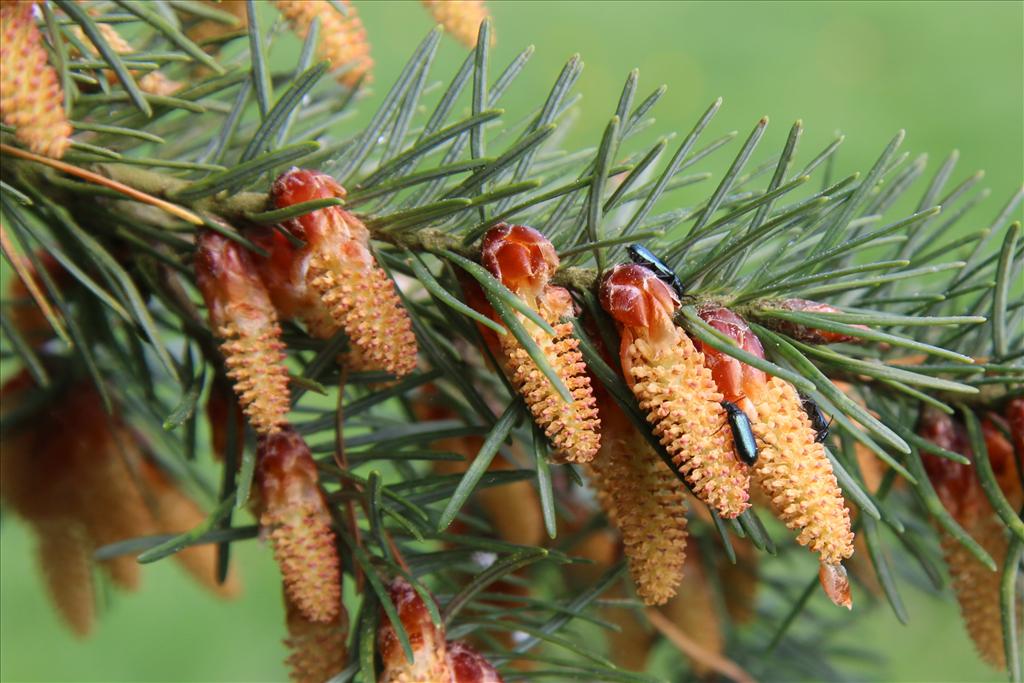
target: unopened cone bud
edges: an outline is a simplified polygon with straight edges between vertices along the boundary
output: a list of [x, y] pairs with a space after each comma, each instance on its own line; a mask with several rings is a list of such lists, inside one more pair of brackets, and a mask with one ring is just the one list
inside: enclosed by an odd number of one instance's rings
[[220, 348], [236, 393], [250, 423], [258, 434], [273, 434], [285, 423], [290, 401], [281, 330], [267, 292], [258, 275], [250, 255], [241, 246], [214, 232], [208, 231], [199, 237], [196, 259], [196, 280], [208, 307], [211, 326], [224, 341]]
[[6, 125], [14, 127], [16, 139], [35, 153], [56, 158], [62, 157], [69, 146], [72, 128], [64, 111], [64, 96], [56, 71], [47, 61], [47, 54], [33, 16], [34, 2], [5, 2], [0, 5], [0, 96], [0, 116]]
[[749, 506], [749, 470], [735, 455], [725, 415], [720, 403], [723, 397], [715, 385], [711, 370], [705, 366], [703, 357], [686, 334], [672, 323], [672, 316], [679, 303], [675, 293], [646, 268], [631, 264], [616, 266], [606, 277], [601, 286], [601, 305], [619, 323], [621, 340], [620, 357], [625, 377], [653, 429], [696, 495], [727, 518], [737, 517]]
[[[849, 334], [816, 328], [806, 324], [767, 316], [764, 321], [765, 324], [799, 341], [810, 344], [857, 343], [860, 339]], [[803, 313], [841, 313], [839, 309], [828, 304], [797, 298], [791, 298], [772, 302], [772, 306], [782, 310]], [[859, 329], [868, 330], [865, 325], [853, 325]]]
[[276, 5], [292, 28], [300, 38], [305, 39], [314, 20], [319, 19], [320, 23], [317, 50], [317, 58], [329, 61], [333, 71], [338, 71], [338, 81], [349, 87], [353, 87], [363, 78], [368, 81], [373, 62], [365, 30], [355, 8], [346, 0], [340, 0], [347, 11], [343, 14], [327, 0], [277, 0]]
[[[278, 241], [270, 261], [261, 265], [275, 300], [288, 307], [288, 314], [300, 316], [315, 337], [329, 336], [339, 327], [345, 330], [353, 351], [349, 357], [350, 369], [360, 371], [383, 370], [401, 378], [416, 368], [417, 345], [410, 320], [393, 282], [378, 264], [369, 246], [370, 233], [357, 217], [337, 206], [330, 206], [288, 221], [285, 226], [306, 243], [306, 247], [297, 250]], [[281, 208], [316, 199], [345, 196], [345, 190], [326, 174], [293, 168], [279, 177], [273, 185], [272, 196], [275, 206]]]
[[287, 597], [309, 621], [328, 623], [337, 618], [341, 607], [341, 582], [339, 562], [330, 512], [318, 484], [317, 470], [308, 446], [294, 430], [289, 427], [259, 439], [255, 481], [258, 488], [259, 521], [262, 533], [268, 538], [283, 578]]
[[[552, 243], [537, 231], [526, 226], [499, 224], [485, 234], [482, 246], [481, 263], [500, 281], [552, 326], [556, 334], [551, 335], [517, 311], [513, 313], [523, 325], [555, 373], [570, 393], [573, 400], [566, 402], [511, 332], [501, 336], [499, 340], [501, 363], [518, 394], [522, 396], [534, 419], [554, 446], [555, 460], [582, 463], [592, 460], [600, 445], [600, 426], [590, 380], [578, 348], [579, 342], [572, 334], [572, 323], [562, 321], [574, 315], [572, 300], [567, 290], [547, 283], [559, 265]], [[478, 305], [482, 312], [500, 320], [491, 308]]]
[[[445, 31], [452, 35], [456, 39], [468, 47], [474, 47], [478, 40], [480, 24], [490, 16], [483, 0], [423, 0], [423, 5], [431, 14], [436, 22], [444, 27]], [[495, 35], [492, 28], [490, 42], [492, 46], [495, 41]]]
[[454, 641], [447, 644], [446, 661], [451, 674], [451, 683], [502, 683], [502, 679], [495, 668], [485, 657], [464, 641]]
[[451, 681], [451, 673], [446, 656], [447, 650], [443, 626], [435, 626], [423, 599], [408, 582], [398, 577], [389, 585], [389, 594], [408, 637], [415, 661], [408, 661], [394, 627], [387, 616], [382, 611], [377, 637], [378, 650], [383, 664], [383, 670], [377, 683], [412, 683], [420, 681]]

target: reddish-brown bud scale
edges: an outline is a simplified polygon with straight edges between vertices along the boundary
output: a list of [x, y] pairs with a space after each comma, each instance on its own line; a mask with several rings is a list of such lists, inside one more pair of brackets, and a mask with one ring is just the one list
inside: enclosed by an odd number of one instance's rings
[[56, 70], [48, 62], [47, 53], [34, 19], [34, 2], [3, 2], [0, 6], [0, 115], [4, 123], [15, 128], [15, 138], [35, 153], [56, 158], [61, 158], [69, 146], [72, 129], [64, 110], [64, 96]]
[[[578, 348], [579, 341], [572, 335], [572, 324], [563, 320], [575, 316], [572, 300], [566, 289], [548, 284], [559, 263], [553, 245], [539, 232], [527, 226], [500, 224], [488, 231], [482, 242], [481, 263], [500, 281], [552, 326], [556, 334], [552, 336], [518, 312], [514, 313], [540, 349], [551, 367], [569, 391], [573, 400], [567, 404], [512, 334], [498, 336], [499, 358], [508, 377], [527, 405], [535, 421], [555, 447], [553, 457], [557, 460], [581, 463], [590, 461], [597, 452], [600, 441], [600, 426], [590, 380]], [[477, 309], [501, 322], [490, 306], [477, 301]]]
[[1008, 429], [997, 415], [989, 414], [982, 418], [980, 424], [982, 436], [985, 443], [989, 461], [1000, 488], [1012, 507], [1018, 509], [1024, 502], [1024, 490], [1022, 490], [1022, 460], [1024, 452], [1014, 450], [1014, 446], [1004, 433]]
[[[823, 330], [794, 322], [772, 318], [766, 320], [766, 324], [779, 331], [799, 341], [810, 344], [855, 343], [861, 341], [858, 337], [838, 332]], [[797, 298], [791, 298], [772, 302], [771, 305], [776, 308], [789, 311], [813, 313], [840, 313], [840, 310], [828, 304]], [[857, 328], [867, 330], [865, 325], [853, 325]]]
[[332, 71], [337, 71], [337, 81], [348, 87], [354, 87], [361, 79], [369, 83], [373, 64], [365, 30], [355, 8], [346, 0], [340, 0], [345, 9], [344, 14], [328, 2], [312, 0], [277, 0], [276, 4], [281, 13], [301, 39], [305, 39], [314, 21], [319, 19], [320, 24], [317, 51], [318, 58], [330, 62]]
[[330, 512], [318, 482], [317, 468], [308, 447], [291, 426], [260, 438], [257, 454], [256, 482], [261, 532], [270, 542], [284, 581], [286, 595], [309, 621], [328, 623], [337, 618], [341, 607], [341, 581], [339, 561]]
[[[424, 7], [430, 12], [436, 23], [442, 25], [447, 32], [460, 42], [469, 47], [474, 47], [478, 40], [480, 24], [490, 16], [483, 0], [423, 0]], [[495, 34], [492, 28], [490, 42], [492, 46], [495, 41]]]
[[285, 424], [290, 402], [287, 371], [284, 365], [284, 347], [276, 313], [249, 253], [238, 244], [212, 231], [207, 231], [199, 237], [195, 267], [197, 284], [208, 307], [211, 326], [223, 342], [220, 348], [240, 403], [257, 434], [273, 434]]
[[522, 225], [499, 224], [486, 233], [481, 243], [481, 263], [510, 290], [524, 298], [538, 297], [558, 269], [559, 259], [553, 245], [540, 233], [532, 228]]
[[451, 683], [502, 683], [503, 680], [491, 663], [471, 646], [463, 641], [454, 641], [447, 644], [446, 661], [451, 674]]
[[1008, 402], [1005, 409], [1005, 417], [1010, 431], [1012, 444], [1015, 451], [1018, 467], [1021, 467], [1021, 459], [1024, 458], [1024, 398], [1017, 398]]
[[382, 610], [377, 637], [378, 650], [383, 664], [383, 670], [377, 683], [410, 683], [431, 681], [446, 682], [451, 681], [451, 671], [446, 657], [447, 651], [443, 626], [435, 626], [423, 599], [408, 582], [401, 578], [395, 578], [389, 586], [389, 594], [408, 637], [414, 657], [413, 663], [408, 661], [394, 627]]
[[[370, 233], [356, 216], [337, 206], [330, 206], [285, 222], [285, 226], [307, 244], [298, 250], [276, 235], [271, 243], [271, 259], [259, 265], [275, 302], [285, 316], [300, 318], [314, 337], [330, 337], [339, 329], [344, 329], [352, 346], [348, 361], [352, 370], [384, 370], [400, 378], [416, 368], [417, 345], [409, 317], [397, 293], [395, 284], [378, 264], [370, 248]], [[281, 175], [273, 184], [272, 197], [275, 207], [281, 208], [316, 199], [345, 197], [345, 190], [327, 174], [295, 168]]]
[[283, 641], [289, 652], [286, 663], [289, 667], [291, 680], [295, 683], [322, 683], [331, 679], [343, 669], [347, 662], [346, 638], [348, 627], [347, 614], [343, 608], [334, 620], [328, 622], [310, 621], [286, 595], [285, 602], [288, 637]]
[[[696, 345], [704, 354], [704, 362], [711, 370], [716, 384], [726, 400], [738, 405], [753, 420], [757, 415], [756, 407], [749, 397], [760, 393], [768, 378], [763, 371], [716, 350], [698, 341]], [[698, 311], [699, 316], [712, 327], [735, 341], [739, 348], [760, 358], [765, 358], [762, 344], [744, 320], [737, 314], [722, 306], [708, 305], [701, 307]]]
[[621, 338], [620, 357], [625, 377], [654, 431], [697, 496], [728, 518], [736, 517], [748, 507], [749, 469], [734, 456], [731, 432], [725, 425], [726, 417], [720, 403], [723, 397], [716, 387], [711, 370], [705, 366], [703, 354], [695, 348], [689, 337], [673, 323], [672, 318], [679, 304], [676, 294], [649, 269], [634, 263], [614, 267], [603, 280], [600, 292], [601, 305], [618, 323]]
[[[924, 466], [933, 487], [946, 508], [957, 520], [962, 520], [973, 514], [978, 503], [975, 475], [972, 466], [959, 463], [947, 458], [928, 453], [923, 451], [921, 455]], [[956, 453], [965, 454], [971, 453], [967, 432], [963, 424], [943, 412], [927, 407], [922, 409], [916, 433], [943, 449]]]
[[210, 428], [210, 441], [213, 456], [219, 461], [224, 462], [228, 457], [229, 430], [234, 429], [234, 462], [236, 467], [241, 466], [241, 456], [244, 443], [244, 415], [239, 406], [229, 381], [218, 373], [215, 377], [206, 404], [206, 414]]

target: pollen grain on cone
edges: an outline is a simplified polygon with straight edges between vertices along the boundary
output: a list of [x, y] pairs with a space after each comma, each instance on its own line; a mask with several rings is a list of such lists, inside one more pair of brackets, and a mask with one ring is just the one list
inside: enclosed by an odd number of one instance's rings
[[0, 98], [0, 116], [5, 124], [15, 128], [15, 138], [35, 153], [60, 159], [69, 147], [72, 128], [64, 109], [64, 94], [56, 71], [48, 62], [47, 53], [33, 16], [35, 2], [4, 2], [0, 7]]

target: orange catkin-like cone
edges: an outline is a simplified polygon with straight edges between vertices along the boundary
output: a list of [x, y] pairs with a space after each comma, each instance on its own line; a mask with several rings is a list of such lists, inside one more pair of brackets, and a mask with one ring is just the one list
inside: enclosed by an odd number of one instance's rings
[[[527, 481], [516, 481], [500, 486], [481, 488], [474, 494], [500, 540], [519, 545], [542, 545], [544, 533], [544, 525], [539, 497], [533, 485]], [[477, 455], [484, 441], [483, 436], [467, 436], [444, 438], [431, 443], [431, 449], [458, 454], [464, 457], [461, 461], [438, 460], [433, 463], [433, 472], [440, 474], [452, 474], [465, 472]], [[425, 422], [429, 421], [455, 419], [459, 416], [443, 398], [434, 386], [430, 385], [412, 399], [411, 407], [416, 419]], [[502, 458], [495, 458], [489, 467], [490, 471], [513, 469], [513, 465]]]
[[[815, 432], [794, 388], [784, 380], [772, 377], [755, 401], [759, 415], [754, 424], [755, 431], [764, 443], [755, 471], [756, 479], [769, 497], [777, 515], [790, 529], [800, 530], [796, 540], [821, 556], [822, 565], [833, 568], [852, 555], [854, 535], [851, 530], [850, 515], [822, 444], [815, 440]], [[831, 576], [838, 570], [828, 569], [825, 574]]]
[[345, 667], [347, 660], [346, 638], [348, 627], [347, 614], [343, 608], [331, 622], [310, 621], [286, 595], [285, 602], [288, 637], [283, 641], [289, 652], [286, 662], [289, 667], [291, 680], [295, 683], [322, 683], [332, 678]]
[[37, 538], [37, 555], [49, 593], [65, 622], [78, 637], [85, 637], [91, 632], [95, 617], [95, 597], [93, 587], [91, 554], [96, 548], [89, 539], [84, 525], [70, 518], [62, 519], [56, 518], [36, 521], [31, 525]]
[[[958, 541], [947, 534], [942, 535], [941, 546], [966, 629], [982, 659], [995, 668], [1004, 670], [1006, 666], [1000, 603], [1001, 573], [991, 571], [985, 566]], [[994, 514], [976, 516], [964, 525], [965, 529], [993, 559], [998, 567], [1004, 567], [1008, 547], [1005, 526]]]
[[341, 607], [341, 575], [331, 516], [325, 499], [319, 487], [316, 466], [309, 449], [301, 437], [289, 426], [277, 432], [261, 437], [258, 445], [256, 478], [261, 533], [269, 539], [284, 581], [286, 595], [307, 620], [328, 623], [338, 618]]
[[[423, 5], [431, 14], [436, 22], [443, 26], [445, 30], [457, 40], [468, 47], [474, 47], [478, 41], [479, 29], [481, 23], [490, 16], [484, 1], [480, 0], [423, 0]], [[492, 29], [490, 42], [492, 46], [495, 41], [495, 35]]]
[[[0, 443], [0, 499], [28, 523], [37, 535], [38, 556], [53, 602], [72, 629], [80, 636], [88, 635], [94, 618], [94, 595], [92, 582], [93, 554], [99, 546], [155, 533], [153, 521], [130, 467], [137, 465], [138, 451], [117, 416], [106, 414], [100, 397], [91, 383], [71, 381], [35, 414], [13, 427], [4, 429]], [[131, 590], [137, 587], [140, 579], [139, 565], [132, 556], [119, 556], [99, 563], [117, 586]], [[0, 393], [0, 402], [5, 406], [20, 404], [34, 383], [26, 371], [6, 383]], [[60, 369], [50, 368], [52, 377]]]
[[[353, 352], [349, 359], [352, 370], [384, 370], [400, 378], [416, 368], [417, 345], [409, 317], [400, 300], [394, 283], [377, 263], [369, 247], [370, 233], [357, 217], [337, 206], [330, 206], [287, 221], [284, 225], [307, 244], [301, 249], [295, 249], [279, 239], [273, 243], [271, 259], [260, 266], [275, 301], [286, 316], [300, 317], [315, 337], [331, 336], [340, 326], [347, 333]], [[279, 176], [271, 188], [274, 206], [282, 208], [311, 200], [346, 196], [344, 189], [325, 173], [294, 168]]]
[[[725, 638], [722, 621], [716, 602], [716, 596], [705, 570], [697, 544], [689, 541], [687, 551], [693, 556], [685, 569], [684, 576], [678, 592], [673, 599], [660, 609], [680, 631], [690, 638], [704, 652], [720, 657], [725, 650]], [[702, 661], [692, 660], [695, 675], [702, 678], [708, 676], [711, 672]]]
[[602, 441], [600, 450], [590, 466], [590, 478], [597, 491], [598, 498], [608, 517], [621, 533], [625, 552], [638, 595], [649, 605], [663, 604], [674, 595], [683, 575], [683, 567], [686, 557], [687, 521], [683, 487], [612, 399], [601, 392], [600, 409], [602, 425]]
[[[140, 473], [146, 488], [158, 531], [162, 533], [174, 535], [192, 530], [206, 520], [207, 516], [192, 499], [188, 496], [158, 467], [150, 462], [142, 461]], [[217, 546], [213, 544], [190, 546], [172, 556], [201, 586], [220, 597], [229, 598], [236, 596], [241, 589], [236, 573], [232, 569], [223, 584], [217, 581]]]
[[[1006, 669], [1000, 601], [1001, 573], [990, 571], [957, 540], [943, 532], [941, 545], [967, 631], [981, 657], [992, 666], [999, 669]], [[995, 514], [978, 480], [973, 467], [931, 454], [922, 452], [922, 459], [931, 482], [945, 507], [970, 536], [976, 540], [1001, 568], [1004, 564], [1008, 548], [1006, 528]], [[1020, 486], [1014, 471], [1015, 456], [1012, 445], [986, 417], [981, 423], [991, 466], [1011, 504], [1019, 506], [1021, 502]], [[921, 436], [943, 448], [973, 458], [966, 429], [956, 418], [926, 407], [921, 414], [917, 430]]]
[[212, 231], [207, 231], [199, 237], [195, 265], [197, 284], [207, 304], [211, 326], [224, 341], [220, 348], [240, 403], [250, 423], [258, 434], [273, 434], [285, 423], [290, 400], [281, 333], [276, 314], [265, 287], [260, 280], [250, 255], [243, 247]]
[[736, 517], [749, 507], [749, 476], [747, 467], [735, 457], [729, 428], [722, 429], [726, 418], [720, 403], [722, 397], [704, 360], [687, 335], [671, 321], [679, 302], [674, 292], [648, 269], [633, 263], [614, 267], [602, 282], [600, 296], [602, 306], [618, 323], [621, 338], [620, 357], [625, 377], [654, 431], [697, 496], [727, 518]]
[[33, 152], [55, 158], [61, 158], [69, 146], [72, 128], [64, 111], [64, 95], [56, 72], [47, 60], [47, 55], [33, 16], [34, 2], [3, 2], [0, 7], [0, 113], [4, 123], [15, 128], [15, 137]]
[[446, 682], [451, 680], [451, 671], [446, 657], [447, 649], [443, 626], [435, 626], [423, 599], [408, 582], [401, 578], [395, 578], [389, 586], [389, 592], [403, 626], [408, 636], [414, 657], [413, 663], [408, 661], [392, 624], [385, 614], [381, 614], [377, 638], [378, 648], [384, 668], [377, 683], [408, 683], [432, 681]]
[[368, 81], [373, 64], [366, 32], [355, 8], [346, 0], [340, 0], [346, 10], [344, 15], [327, 0], [277, 0], [276, 5], [300, 38], [305, 39], [314, 20], [319, 19], [320, 23], [317, 53], [319, 58], [330, 62], [332, 70], [339, 70], [338, 81], [348, 87], [353, 87], [363, 78]]
[[[590, 461], [597, 452], [600, 441], [600, 426], [590, 380], [578, 348], [578, 340], [572, 336], [572, 324], [561, 320], [574, 315], [572, 300], [567, 290], [547, 283], [558, 267], [559, 261], [552, 244], [539, 232], [527, 226], [500, 224], [488, 231], [482, 242], [481, 263], [501, 282], [553, 327], [555, 334], [551, 335], [518, 312], [514, 313], [533, 339], [554, 371], [572, 395], [573, 400], [567, 404], [512, 334], [507, 332], [499, 338], [499, 356], [512, 383], [529, 408], [535, 421], [555, 447], [553, 457], [557, 460], [581, 463]], [[499, 318], [491, 307], [472, 300], [476, 307], [499, 322]]]
[[[181, 88], [181, 83], [170, 80], [162, 73], [158, 71], [153, 71], [140, 75], [138, 71], [130, 71], [142, 91], [157, 95], [169, 95]], [[110, 24], [105, 22], [97, 22], [97, 26], [103, 38], [114, 51], [119, 54], [126, 54], [135, 52], [135, 48]], [[75, 33], [84, 45], [89, 46], [91, 57], [99, 58], [99, 53], [84, 32], [79, 28], [75, 26]], [[118, 76], [112, 71], [107, 71], [106, 75], [109, 80], [116, 82]]]

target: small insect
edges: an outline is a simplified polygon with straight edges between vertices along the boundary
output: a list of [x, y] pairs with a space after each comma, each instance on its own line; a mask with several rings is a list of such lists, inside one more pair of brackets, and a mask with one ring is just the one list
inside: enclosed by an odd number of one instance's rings
[[826, 421], [825, 416], [815, 402], [809, 397], [801, 393], [799, 393], [802, 407], [809, 417], [812, 426], [816, 434], [815, 441], [820, 443], [824, 441], [828, 436], [831, 420]]
[[748, 465], [754, 465], [758, 459], [759, 451], [749, 418], [737, 405], [729, 401], [722, 401], [721, 405], [726, 410], [730, 427], [737, 453], [742, 462]]
[[654, 272], [658, 279], [671, 286], [679, 296], [685, 296], [685, 289], [675, 272], [647, 248], [638, 244], [632, 244], [627, 249], [631, 260], [636, 264], [647, 267]]

